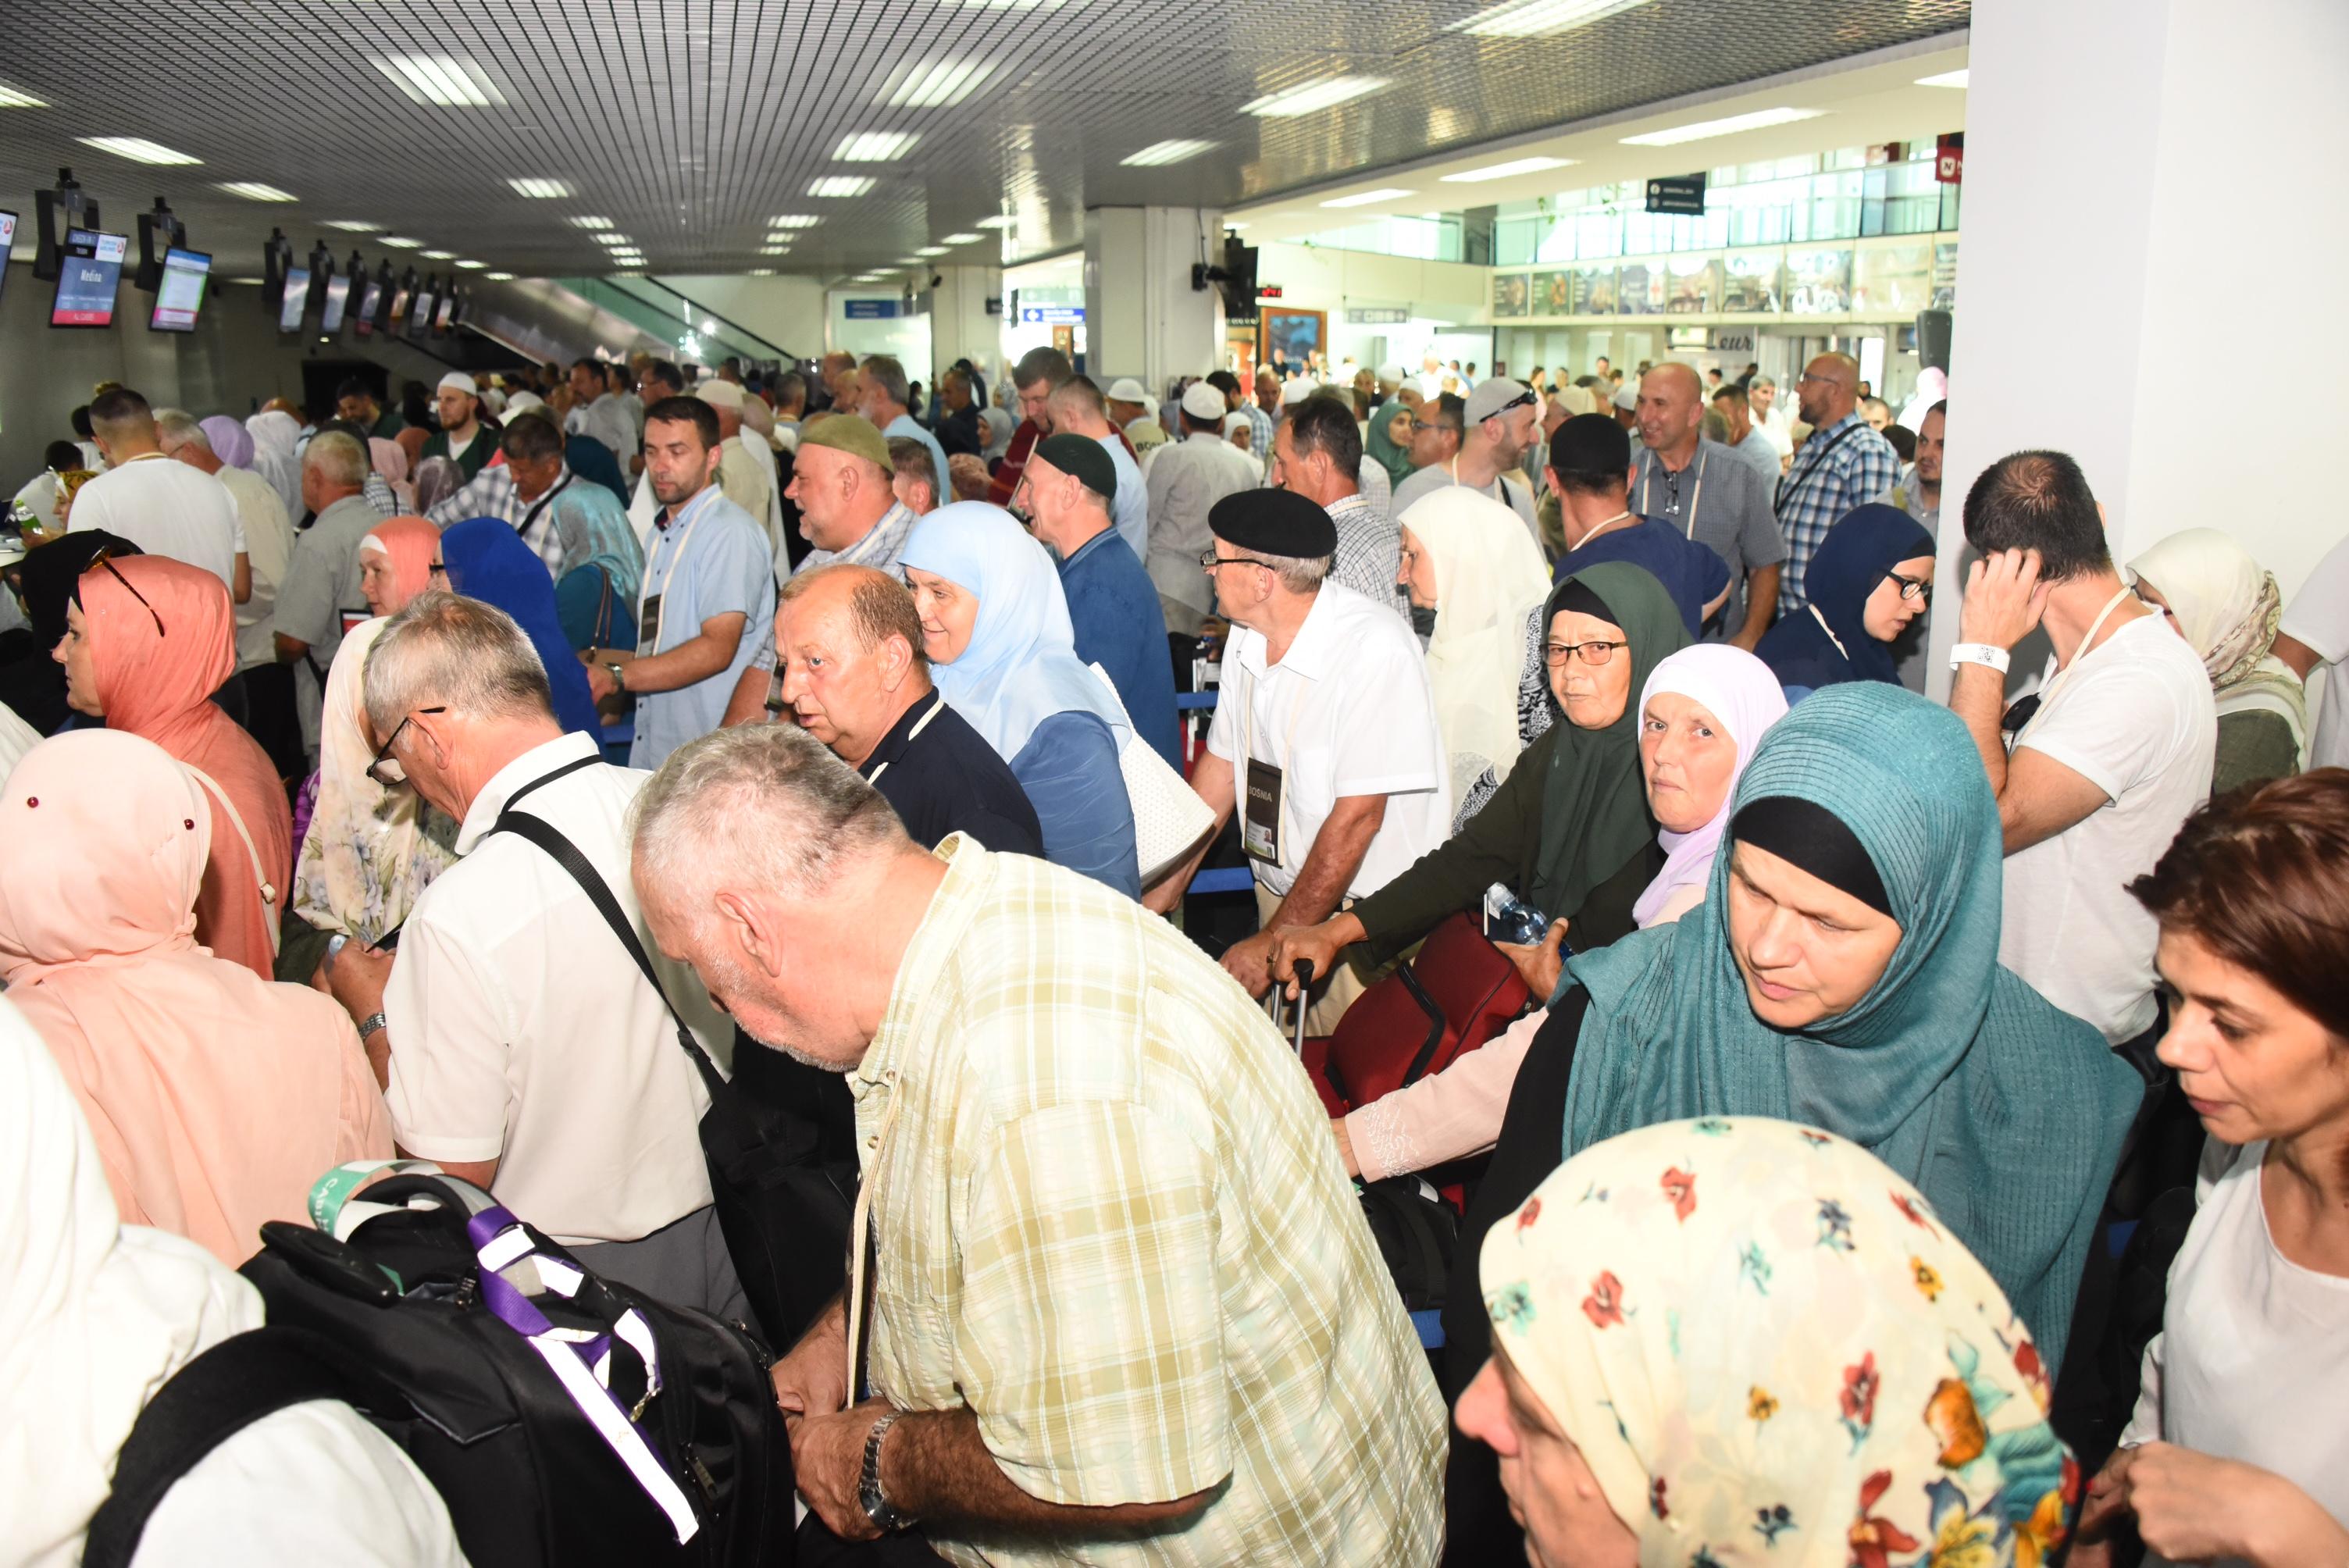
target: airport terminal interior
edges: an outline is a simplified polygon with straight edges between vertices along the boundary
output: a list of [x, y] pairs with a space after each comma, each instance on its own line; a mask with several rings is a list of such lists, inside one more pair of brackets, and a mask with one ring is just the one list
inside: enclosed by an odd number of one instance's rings
[[0, 1564], [982, 1564], [2006, 1568], [2349, 1563], [2349, 510], [2276, 480], [2339, 470], [2322, 282], [2349, 243], [2332, 150], [2349, 142], [2349, 10], [2335, 0], [1433, 0], [1227, 7], [1110, 0], [99, 0], [0, 13]]

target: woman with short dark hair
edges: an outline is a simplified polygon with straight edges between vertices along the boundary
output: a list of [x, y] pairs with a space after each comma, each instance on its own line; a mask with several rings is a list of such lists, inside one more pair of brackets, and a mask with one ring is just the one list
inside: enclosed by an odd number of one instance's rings
[[2217, 1560], [2280, 1566], [2349, 1562], [2349, 769], [2325, 769], [2220, 799], [2192, 815], [2155, 869], [2129, 889], [2160, 923], [2158, 965], [2170, 997], [2169, 1030], [2158, 1048], [2209, 1135], [2198, 1182], [2199, 1210], [2170, 1270], [2163, 1334], [2147, 1348], [2140, 1401], [2119, 1451], [2093, 1483], [2074, 1568], [2104, 1568], [2114, 1525], [2131, 1515], [2154, 1563]]

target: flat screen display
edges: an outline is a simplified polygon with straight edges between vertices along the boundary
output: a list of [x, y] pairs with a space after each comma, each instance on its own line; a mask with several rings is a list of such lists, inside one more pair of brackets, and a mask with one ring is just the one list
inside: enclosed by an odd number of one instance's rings
[[0, 294], [5, 294], [6, 269], [12, 249], [17, 217], [14, 211], [0, 211]]
[[356, 330], [360, 336], [370, 335], [375, 329], [377, 317], [383, 300], [385, 285], [380, 279], [371, 279], [367, 284], [356, 323]]
[[306, 308], [311, 273], [306, 267], [290, 267], [286, 273], [282, 299], [279, 324], [281, 332], [292, 333], [300, 330]]
[[127, 236], [77, 229], [68, 231], [60, 260], [60, 271], [50, 325], [64, 327], [104, 327], [112, 325], [119, 274], [127, 252]]
[[339, 332], [344, 322], [352, 280], [347, 275], [336, 275], [326, 280], [320, 327], [322, 334], [332, 335]]
[[173, 248], [168, 249], [150, 321], [151, 330], [186, 333], [194, 331], [204, 297], [212, 258], [209, 254]]
[[440, 303], [435, 321], [436, 331], [445, 334], [451, 325], [455, 305], [454, 294], [444, 294]]
[[420, 337], [424, 335], [432, 317], [435, 296], [431, 292], [424, 291], [416, 295], [409, 322], [409, 336]]
[[400, 287], [394, 290], [387, 326], [388, 330], [397, 328], [405, 317], [409, 306], [410, 295], [408, 288]]

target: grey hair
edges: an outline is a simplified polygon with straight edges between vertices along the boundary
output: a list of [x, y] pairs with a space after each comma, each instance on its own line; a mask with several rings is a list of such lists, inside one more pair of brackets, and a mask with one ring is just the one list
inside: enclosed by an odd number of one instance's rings
[[493, 605], [441, 590], [420, 593], [386, 624], [368, 651], [362, 675], [363, 695], [370, 724], [378, 737], [388, 737], [406, 716], [420, 707], [440, 706], [460, 715], [475, 717], [554, 717], [547, 673], [527, 634], [509, 614]]
[[909, 403], [910, 387], [907, 374], [900, 361], [892, 356], [875, 355], [864, 358], [860, 368], [862, 376], [869, 382], [879, 388], [890, 402], [902, 406]]
[[155, 409], [153, 416], [160, 441], [199, 446], [208, 452], [214, 451], [211, 441], [195, 417], [187, 410], [172, 407]]
[[318, 469], [327, 480], [338, 487], [357, 490], [363, 487], [373, 468], [366, 448], [356, 438], [338, 431], [326, 431], [313, 438], [304, 452], [304, 467]]
[[1747, 385], [1748, 388], [1759, 387], [1775, 389], [1776, 384], [1769, 376], [1756, 374]]
[[1292, 593], [1302, 594], [1318, 592], [1333, 565], [1333, 557], [1326, 556], [1309, 558], [1288, 557], [1267, 553], [1256, 557], [1257, 563], [1271, 568], [1284, 586]]
[[[887, 801], [862, 777], [795, 724], [750, 724], [717, 730], [675, 751], [636, 798], [632, 810], [635, 876], [640, 890], [660, 889], [672, 906], [689, 912], [704, 904], [719, 872], [801, 903], [819, 896], [832, 886], [845, 865], [914, 848]], [[688, 913], [689, 923], [698, 928], [701, 916]]]

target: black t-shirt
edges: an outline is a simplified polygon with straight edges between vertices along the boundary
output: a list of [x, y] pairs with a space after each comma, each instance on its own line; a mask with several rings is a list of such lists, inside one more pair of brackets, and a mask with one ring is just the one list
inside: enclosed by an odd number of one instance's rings
[[902, 716], [858, 769], [892, 805], [911, 838], [930, 848], [956, 830], [967, 833], [990, 851], [1043, 856], [1040, 826], [1033, 807], [1009, 765], [981, 736], [933, 691]]

